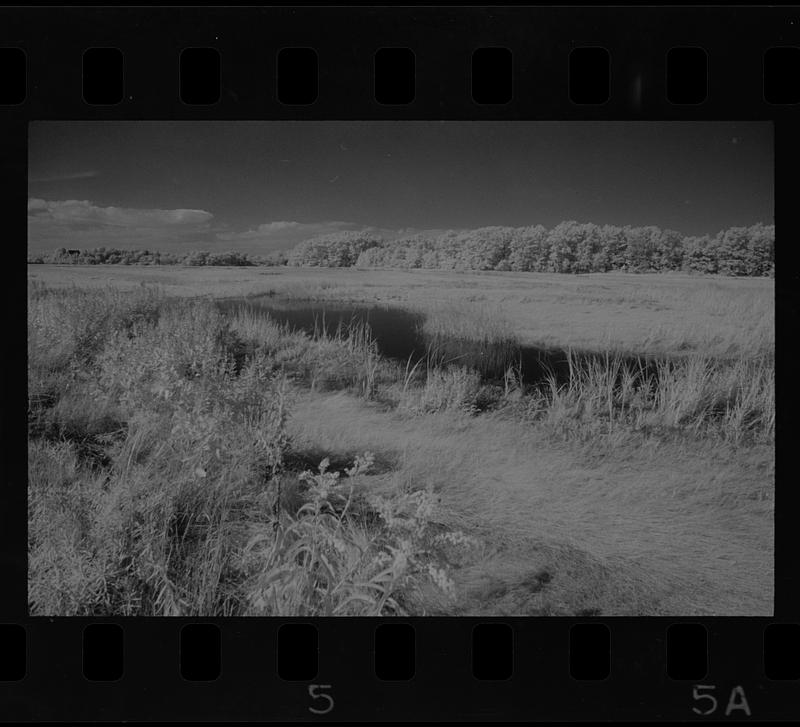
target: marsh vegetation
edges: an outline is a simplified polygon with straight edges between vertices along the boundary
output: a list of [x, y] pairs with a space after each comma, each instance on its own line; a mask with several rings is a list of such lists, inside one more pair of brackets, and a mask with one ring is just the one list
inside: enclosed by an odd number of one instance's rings
[[[775, 386], [772, 280], [701, 281], [655, 276], [651, 285], [625, 279], [505, 273], [483, 274], [289, 271], [266, 278], [260, 272], [196, 270], [98, 272], [37, 266], [28, 289], [29, 601], [33, 615], [588, 615], [751, 615], [771, 613]], [[594, 316], [609, 320], [624, 310], [626, 317], [598, 331]], [[689, 301], [693, 316], [675, 316]]]

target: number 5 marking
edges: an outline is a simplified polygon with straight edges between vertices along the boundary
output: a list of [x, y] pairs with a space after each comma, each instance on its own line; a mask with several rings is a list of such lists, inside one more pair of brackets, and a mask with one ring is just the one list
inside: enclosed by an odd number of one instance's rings
[[309, 695], [315, 700], [320, 699], [324, 699], [328, 700], [328, 704], [326, 708], [322, 709], [316, 709], [310, 706], [309, 711], [315, 714], [325, 714], [331, 712], [334, 706], [334, 700], [329, 694], [321, 693], [321, 690], [331, 689], [331, 685], [322, 685], [310, 684], [308, 688]]
[[717, 708], [717, 701], [715, 697], [710, 694], [704, 693], [700, 693], [699, 690], [711, 690], [715, 689], [715, 685], [695, 685], [693, 691], [693, 697], [695, 701], [705, 700], [709, 700], [711, 704], [707, 710], [703, 711], [693, 706], [693, 712], [702, 715], [711, 715]]

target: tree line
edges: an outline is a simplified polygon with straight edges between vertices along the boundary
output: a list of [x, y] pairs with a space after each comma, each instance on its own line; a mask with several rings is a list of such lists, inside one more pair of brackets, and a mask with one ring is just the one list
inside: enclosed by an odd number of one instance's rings
[[182, 252], [163, 252], [144, 249], [123, 249], [100, 247], [92, 249], [68, 249], [62, 247], [50, 253], [28, 255], [28, 263], [70, 264], [85, 265], [110, 264], [141, 265], [233, 266], [264, 266], [285, 265], [287, 261], [287, 253], [282, 251], [264, 255], [255, 255], [233, 251], [219, 252], [196, 251]]
[[678, 232], [653, 226], [640, 227], [603, 225], [567, 221], [548, 229], [540, 225], [513, 228], [497, 226], [435, 234], [417, 234], [390, 240], [364, 232], [341, 232], [315, 237], [301, 242], [288, 252], [277, 251], [266, 255], [255, 255], [233, 251], [223, 252], [192, 251], [183, 253], [98, 247], [92, 250], [59, 249], [47, 254], [28, 256], [28, 263], [223, 266], [294, 266], [509, 271], [532, 272], [579, 273], [619, 271], [636, 272], [684, 272], [738, 276], [774, 276], [774, 225], [755, 224], [748, 227], [732, 227], [715, 235], [685, 236]]
[[732, 227], [715, 235], [685, 236], [678, 232], [653, 226], [624, 227], [567, 221], [549, 230], [541, 225], [522, 227], [487, 227], [464, 231], [450, 231], [437, 235], [420, 234], [389, 240], [357, 233], [342, 232], [318, 237], [300, 243], [289, 253], [288, 264], [301, 266], [467, 270], [574, 273], [621, 271], [638, 272], [659, 272], [678, 271], [709, 274], [761, 276], [774, 276], [774, 226], [759, 223], [748, 227]]

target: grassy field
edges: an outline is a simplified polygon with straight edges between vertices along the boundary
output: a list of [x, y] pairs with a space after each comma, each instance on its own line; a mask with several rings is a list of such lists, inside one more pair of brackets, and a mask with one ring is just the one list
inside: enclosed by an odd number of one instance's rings
[[[772, 281], [674, 276], [494, 274], [341, 270], [90, 267], [29, 265], [29, 603], [34, 614], [355, 615], [771, 615], [773, 583], [774, 382]], [[381, 358], [366, 326], [316, 336], [294, 332], [244, 310], [224, 316], [205, 298], [269, 293], [285, 298], [388, 303], [422, 311], [434, 333], [608, 351], [606, 360], [575, 359], [569, 383], [525, 387], [510, 372], [503, 385], [489, 384], [470, 370], [429, 361], [413, 370]], [[661, 363], [655, 374], [625, 368], [618, 352], [682, 355], [675, 363]]]
[[774, 347], [774, 279], [766, 278], [699, 277], [677, 274], [603, 274], [569, 275], [527, 273], [370, 270], [295, 268], [242, 268], [28, 265], [29, 278], [50, 286], [104, 287], [108, 283], [123, 289], [145, 284], [160, 286], [168, 295], [224, 297], [272, 294], [291, 299], [358, 302], [402, 306], [426, 313], [443, 305], [471, 306], [476, 309], [498, 311], [520, 341], [526, 344], [596, 350], [619, 349], [636, 353], [668, 354], [694, 352], [721, 357], [772, 351]]

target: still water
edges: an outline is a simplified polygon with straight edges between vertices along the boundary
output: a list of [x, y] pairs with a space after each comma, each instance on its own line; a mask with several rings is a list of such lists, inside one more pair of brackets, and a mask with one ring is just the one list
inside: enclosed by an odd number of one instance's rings
[[[311, 334], [324, 328], [332, 336], [341, 325], [346, 329], [350, 322], [368, 322], [381, 355], [404, 364], [410, 360], [412, 364], [433, 352], [438, 361], [465, 366], [478, 370], [487, 381], [501, 381], [509, 365], [520, 369], [523, 382], [529, 385], [541, 383], [548, 375], [554, 375], [559, 383], [568, 382], [570, 373], [566, 350], [548, 349], [508, 343], [488, 346], [469, 340], [438, 337], [435, 341], [423, 331], [424, 315], [399, 308], [381, 306], [351, 305], [326, 302], [312, 303], [304, 301], [281, 301], [269, 296], [223, 300], [218, 304], [224, 313], [243, 307], [253, 312], [268, 315], [277, 322]], [[582, 353], [582, 357], [599, 357], [599, 354]]]

